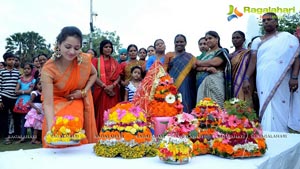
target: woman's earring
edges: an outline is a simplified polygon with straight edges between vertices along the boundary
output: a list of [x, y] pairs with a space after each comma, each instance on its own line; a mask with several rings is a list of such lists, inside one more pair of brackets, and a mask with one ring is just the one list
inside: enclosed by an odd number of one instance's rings
[[77, 60], [78, 64], [81, 64], [83, 60], [83, 57], [81, 55], [81, 51], [77, 57]]
[[54, 52], [52, 56], [55, 58], [60, 58], [61, 57], [60, 50], [57, 45], [56, 43], [55, 45]]

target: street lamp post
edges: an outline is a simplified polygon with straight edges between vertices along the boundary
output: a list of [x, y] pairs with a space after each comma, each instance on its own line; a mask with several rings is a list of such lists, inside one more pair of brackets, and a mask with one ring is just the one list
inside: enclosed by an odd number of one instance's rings
[[93, 47], [92, 36], [93, 30], [94, 32], [93, 20], [93, 16], [97, 16], [97, 14], [93, 12], [93, 2], [94, 1], [90, 0], [90, 37], [89, 35], [90, 41], [89, 42], [91, 50]]

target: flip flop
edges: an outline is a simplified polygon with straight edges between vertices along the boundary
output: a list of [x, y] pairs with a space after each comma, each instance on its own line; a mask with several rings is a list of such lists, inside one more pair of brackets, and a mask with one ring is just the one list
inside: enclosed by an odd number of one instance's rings
[[12, 144], [12, 141], [9, 140], [5, 140], [3, 144], [8, 145]]

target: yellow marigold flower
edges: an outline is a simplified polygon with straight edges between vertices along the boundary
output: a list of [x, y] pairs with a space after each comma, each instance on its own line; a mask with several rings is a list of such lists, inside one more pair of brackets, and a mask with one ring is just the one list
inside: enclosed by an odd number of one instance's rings
[[65, 126], [62, 126], [59, 130], [61, 133], [66, 134], [66, 130]]
[[237, 132], [241, 132], [241, 129], [240, 128], [236, 128], [235, 131]]
[[124, 131], [125, 129], [125, 127], [119, 126], [116, 128], [120, 131]]
[[61, 141], [66, 142], [70, 142], [71, 141], [70, 137], [63, 137], [62, 136]]
[[141, 128], [136, 124], [135, 125], [134, 123], [133, 128], [137, 129]]
[[109, 114], [109, 120], [117, 122], [119, 122], [118, 118], [118, 114], [115, 110], [113, 113]]
[[64, 125], [68, 124], [69, 120], [65, 118], [63, 119], [63, 123]]
[[56, 142], [60, 141], [60, 138], [58, 137], [52, 137], [51, 140], [51, 142]]
[[134, 134], [138, 131], [134, 128], [131, 128], [130, 131], [131, 134]]
[[67, 134], [71, 133], [71, 130], [68, 128], [67, 127], [65, 131]]
[[78, 116], [77, 118], [76, 116], [74, 119], [75, 122], [78, 122], [79, 120]]
[[139, 118], [141, 120], [144, 122], [146, 122], [146, 119], [143, 113], [140, 113]]
[[125, 131], [129, 132], [132, 128], [132, 126], [126, 126], [125, 129]]
[[56, 120], [56, 125], [61, 124], [63, 120], [64, 119], [60, 116], [58, 116]]

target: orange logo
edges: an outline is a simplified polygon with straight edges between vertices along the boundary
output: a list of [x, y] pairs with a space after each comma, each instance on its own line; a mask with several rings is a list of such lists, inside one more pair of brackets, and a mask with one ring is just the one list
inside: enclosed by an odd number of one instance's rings
[[229, 5], [229, 12], [226, 14], [228, 15], [227, 20], [230, 21], [235, 18], [237, 18], [243, 16], [243, 13], [238, 11], [238, 10], [236, 7], [235, 9], [233, 5]]

